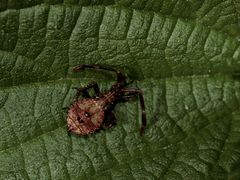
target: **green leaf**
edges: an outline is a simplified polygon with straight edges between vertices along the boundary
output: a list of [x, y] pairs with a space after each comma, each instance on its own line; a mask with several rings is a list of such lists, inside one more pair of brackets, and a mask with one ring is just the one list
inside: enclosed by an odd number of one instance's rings
[[[31, 0], [22, 2], [15, 0], [10, 1], [0, 0], [0, 179], [196, 179], [240, 179], [240, 55], [239, 28], [240, 4], [237, 0], [197, 0], [188, 1], [128, 0], [101, 0], [87, 1], [67, 0], [63, 1], [57, 0], [51, 1]], [[128, 78], [135, 81], [131, 86], [140, 88], [144, 94], [148, 124], [144, 136], [140, 137], [141, 110], [137, 100], [119, 104], [113, 109], [118, 121], [116, 126], [108, 130], [92, 134], [88, 137], [68, 136], [66, 126], [66, 112], [61, 108], [70, 106], [75, 94], [73, 86], [84, 86], [95, 79], [103, 90], [109, 89], [115, 79], [113, 75], [106, 72], [85, 71], [80, 73], [73, 73], [72, 69], [75, 65], [97, 63], [116, 67], [127, 74]]]

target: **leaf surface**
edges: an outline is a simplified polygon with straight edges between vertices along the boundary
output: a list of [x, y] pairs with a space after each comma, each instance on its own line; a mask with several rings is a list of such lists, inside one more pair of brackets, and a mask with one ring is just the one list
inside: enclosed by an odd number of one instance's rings
[[[240, 86], [239, 75], [240, 71], [239, 14], [239, 4], [236, 0], [192, 1], [134, 1], [130, 0], [108, 1], [77, 1], [73, 0], [59, 1], [28, 1], [22, 2], [1, 0], [0, 5], [0, 170], [0, 179], [145, 179], [236, 179], [240, 177]], [[80, 73], [73, 73], [72, 69], [75, 65], [97, 63], [117, 67], [135, 82], [129, 86], [140, 88], [144, 94], [148, 124], [144, 137], [139, 137], [141, 119], [138, 100], [119, 104], [113, 109], [118, 121], [116, 126], [108, 130], [93, 134], [87, 137], [68, 136], [66, 128], [66, 112], [61, 108], [68, 107], [73, 100], [75, 92], [72, 87], [83, 86], [94, 80], [98, 82], [102, 90], [109, 89], [114, 80], [114, 76], [106, 72], [85, 71]]]

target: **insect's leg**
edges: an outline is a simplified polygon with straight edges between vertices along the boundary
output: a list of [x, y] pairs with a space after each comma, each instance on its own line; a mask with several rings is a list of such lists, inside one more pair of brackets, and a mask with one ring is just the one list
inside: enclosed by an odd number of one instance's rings
[[96, 95], [97, 96], [99, 96], [100, 92], [98, 84], [95, 82], [96, 83], [92, 84], [92, 88], [93, 88]]
[[78, 100], [79, 96], [82, 94], [83, 97], [86, 98], [90, 98], [90, 96], [86, 89], [84, 88], [78, 88], [74, 87], [72, 88], [77, 90], [77, 92], [75, 96], [75, 100]]
[[70, 128], [69, 130], [67, 126], [67, 135], [70, 136], [71, 135], [71, 131]]
[[114, 125], [116, 125], [116, 118], [113, 112], [109, 111], [108, 111], [106, 115], [106, 119], [105, 117], [103, 127], [106, 128], [110, 128]]
[[131, 97], [136, 96], [138, 95], [139, 97], [140, 103], [142, 114], [142, 123], [140, 131], [140, 135], [143, 135], [145, 128], [147, 124], [146, 115], [145, 109], [145, 105], [143, 95], [141, 91], [141, 90], [133, 88], [129, 88], [127, 89], [123, 89], [123, 92], [129, 93], [125, 96], [122, 97], [126, 99], [124, 100], [128, 100], [125, 98], [133, 98]]
[[71, 135], [71, 134], [69, 130], [67, 132], [68, 137], [69, 136]]
[[64, 107], [61, 109], [67, 111], [69, 108], [70, 107]]
[[75, 88], [74, 86], [74, 89], [77, 89], [77, 93], [75, 98], [76, 98], [77, 100], [82, 93], [82, 96], [86, 98], [90, 98], [90, 96], [87, 90], [91, 88], [93, 88], [95, 92], [96, 96], [99, 96], [100, 91], [97, 83], [95, 82], [93, 82], [89, 84], [85, 87], [81, 88]]
[[135, 96], [138, 95], [134, 92], [135, 93], [131, 93], [123, 94], [125, 95], [121, 97], [120, 100], [121, 102], [125, 102], [133, 99], [137, 97]]
[[93, 64], [82, 64], [84, 65], [80, 65], [73, 68], [73, 71], [78, 72], [86, 68], [99, 69], [111, 71], [116, 73], [117, 77], [117, 82], [123, 84], [121, 85], [126, 85], [126, 78], [120, 71], [113, 68], [101, 65]]

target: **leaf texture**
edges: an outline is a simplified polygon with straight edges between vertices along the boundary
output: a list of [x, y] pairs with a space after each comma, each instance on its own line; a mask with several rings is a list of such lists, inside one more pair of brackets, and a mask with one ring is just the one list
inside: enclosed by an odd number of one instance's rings
[[[0, 6], [0, 179], [190, 179], [240, 179], [240, 86], [239, 75], [240, 71], [239, 14], [239, 3], [235, 0], [215, 1], [157, 1], [153, 0], [135, 1], [131, 0], [107, 1], [69, 1], [28, 1], [22, 2], [1, 0]], [[73, 100], [75, 92], [72, 87], [83, 86], [94, 80], [98, 82], [102, 90], [108, 89], [114, 81], [114, 75], [102, 72], [87, 71], [76, 74], [72, 72], [73, 66], [94, 63], [111, 65], [120, 69], [135, 81], [131, 86], [139, 87], [144, 93], [148, 123], [146, 131], [143, 137], [138, 136], [141, 121], [140, 110], [137, 100], [117, 105], [114, 111], [118, 120], [116, 126], [108, 130], [93, 134], [87, 137], [68, 136], [66, 128], [66, 112], [61, 108], [68, 107]]]

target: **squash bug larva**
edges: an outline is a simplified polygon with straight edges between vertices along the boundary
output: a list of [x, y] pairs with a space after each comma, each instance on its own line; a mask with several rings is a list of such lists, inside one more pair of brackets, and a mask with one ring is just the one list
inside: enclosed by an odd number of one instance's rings
[[[80, 135], [87, 135], [96, 131], [103, 128], [109, 128], [116, 124], [116, 120], [115, 116], [112, 111], [117, 103], [121, 102], [125, 102], [134, 97], [139, 95], [140, 104], [142, 112], [142, 124], [140, 130], [140, 135], [143, 135], [147, 123], [146, 120], [146, 115], [145, 110], [144, 99], [141, 90], [136, 88], [125, 88], [127, 85], [125, 76], [119, 71], [115, 69], [101, 65], [92, 64], [94, 65], [82, 65], [74, 67], [72, 71], [78, 72], [86, 68], [106, 70], [116, 73], [117, 78], [117, 82], [106, 92], [102, 93], [99, 90], [98, 84], [95, 82], [89, 84], [85, 87], [79, 88], [75, 88], [77, 91], [76, 95], [75, 100], [68, 109], [67, 122], [68, 129], [68, 133], [74, 133]], [[93, 88], [95, 95], [94, 97], [91, 97], [88, 92], [89, 88]], [[78, 99], [81, 94], [83, 97], [82, 99]]]

